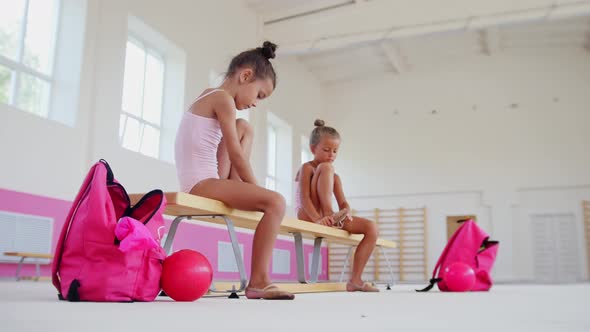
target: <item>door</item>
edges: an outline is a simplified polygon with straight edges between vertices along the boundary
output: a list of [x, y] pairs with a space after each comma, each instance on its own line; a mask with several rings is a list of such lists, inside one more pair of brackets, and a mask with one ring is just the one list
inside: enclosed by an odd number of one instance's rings
[[532, 224], [531, 233], [533, 245], [535, 280], [539, 282], [554, 283], [562, 283], [575, 282], [579, 280], [579, 261], [576, 230], [575, 217], [573, 214], [536, 214], [531, 216]]
[[462, 224], [457, 221], [468, 219], [472, 219], [475, 222], [477, 222], [477, 217], [474, 215], [463, 215], [459, 216], [447, 216], [447, 242], [455, 232]]

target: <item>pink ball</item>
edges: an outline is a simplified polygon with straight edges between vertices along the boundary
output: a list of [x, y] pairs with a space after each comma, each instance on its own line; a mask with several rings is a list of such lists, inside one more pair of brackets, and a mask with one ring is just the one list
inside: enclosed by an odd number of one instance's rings
[[449, 290], [449, 291], [460, 292], [470, 291], [473, 287], [475, 283], [475, 273], [473, 269], [468, 265], [464, 263], [459, 262], [455, 262], [447, 266], [444, 270], [444, 275], [443, 279]]
[[204, 295], [208, 290], [212, 282], [213, 271], [210, 263], [206, 257], [199, 252], [187, 249], [183, 249], [166, 258], [163, 263], [163, 267], [161, 279], [161, 285], [163, 290], [168, 296], [177, 301], [194, 301]]

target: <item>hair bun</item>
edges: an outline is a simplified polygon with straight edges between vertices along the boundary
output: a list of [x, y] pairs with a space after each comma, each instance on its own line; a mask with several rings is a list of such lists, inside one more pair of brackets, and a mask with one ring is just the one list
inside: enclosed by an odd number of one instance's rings
[[274, 59], [275, 57], [275, 52], [277, 48], [277, 45], [269, 41], [265, 41], [262, 47], [258, 48], [258, 49], [262, 54], [262, 55], [268, 59]]
[[324, 121], [320, 119], [316, 119], [314, 123], [315, 126], [317, 127], [321, 127], [325, 126], [325, 121]]

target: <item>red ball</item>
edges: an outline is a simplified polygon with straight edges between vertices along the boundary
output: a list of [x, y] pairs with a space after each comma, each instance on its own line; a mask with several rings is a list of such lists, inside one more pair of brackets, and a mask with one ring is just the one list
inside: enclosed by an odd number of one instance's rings
[[464, 263], [459, 262], [455, 262], [447, 266], [444, 270], [444, 274], [443, 279], [447, 286], [450, 291], [461, 292], [470, 291], [473, 287], [475, 283], [475, 273], [473, 269], [468, 265]]
[[170, 297], [176, 301], [195, 301], [204, 295], [208, 290], [211, 284], [213, 275], [211, 264], [205, 256], [195, 250], [183, 249], [171, 255], [164, 260], [161, 281], [161, 285], [164, 292]]

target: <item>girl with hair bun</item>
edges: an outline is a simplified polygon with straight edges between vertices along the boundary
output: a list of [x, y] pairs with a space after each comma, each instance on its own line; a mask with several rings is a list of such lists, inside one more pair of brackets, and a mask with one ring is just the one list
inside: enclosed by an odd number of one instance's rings
[[253, 129], [246, 120], [236, 118], [236, 111], [254, 108], [259, 101], [269, 97], [276, 87], [276, 74], [270, 60], [275, 57], [276, 45], [267, 41], [260, 47], [244, 51], [233, 58], [229, 65], [225, 79], [220, 87], [203, 91], [183, 115], [177, 134], [175, 144], [175, 157], [178, 179], [183, 192], [218, 200], [233, 208], [249, 211], [260, 211], [264, 214], [255, 231], [253, 240], [250, 281], [244, 293], [248, 299], [293, 299], [294, 295], [279, 288], [271, 283], [268, 271], [275, 241], [285, 213], [285, 199], [279, 193], [268, 190], [258, 185], [249, 161], [253, 142]]
[[[347, 291], [378, 292], [378, 288], [362, 281], [362, 274], [367, 262], [375, 247], [378, 236], [378, 231], [375, 223], [367, 219], [351, 215], [351, 208], [345, 198], [340, 177], [335, 171], [333, 163], [336, 158], [341, 142], [340, 135], [334, 128], [326, 126], [324, 121], [319, 119], [314, 122], [315, 127], [310, 136], [310, 149], [315, 159], [303, 164], [296, 176], [296, 208], [298, 218], [304, 220], [327, 226], [341, 228], [353, 234], [364, 234], [363, 240], [358, 245], [354, 256], [351, 277], [346, 286]], [[332, 207], [332, 199], [335, 195], [339, 210], [335, 213]]]

